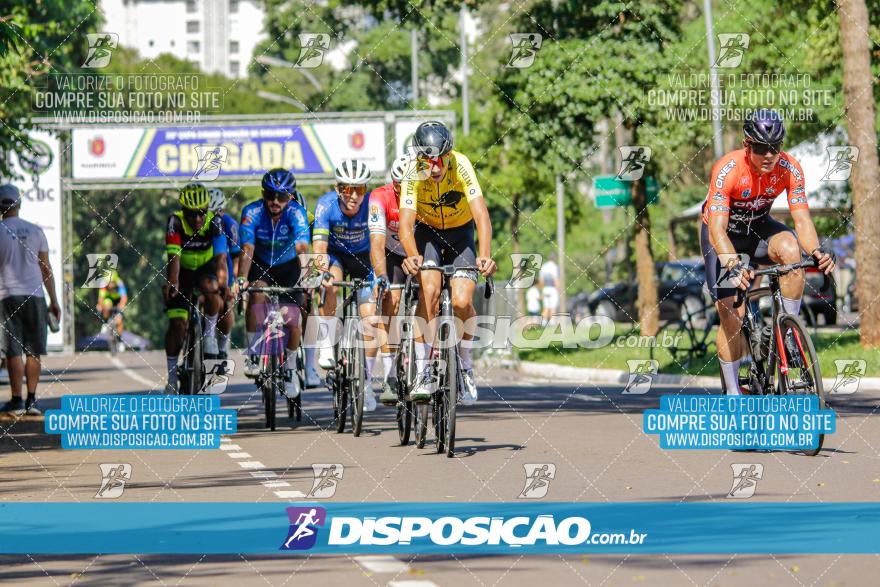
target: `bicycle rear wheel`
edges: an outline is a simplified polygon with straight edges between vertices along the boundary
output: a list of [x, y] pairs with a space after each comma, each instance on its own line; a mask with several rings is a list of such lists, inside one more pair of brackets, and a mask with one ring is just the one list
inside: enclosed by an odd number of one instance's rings
[[184, 351], [184, 363], [182, 376], [180, 380], [180, 393], [184, 395], [194, 395], [200, 391], [204, 377], [201, 318], [200, 313], [195, 316], [190, 315], [188, 322], [187, 335]]
[[410, 439], [413, 416], [413, 406], [412, 402], [406, 400], [410, 387], [410, 381], [407, 374], [409, 366], [414, 360], [406, 356], [402, 353], [398, 351], [397, 356], [395, 373], [398, 385], [397, 393], [398, 399], [396, 409], [396, 419], [400, 443], [403, 446], [407, 445]]
[[[456, 406], [458, 397], [459, 381], [458, 358], [457, 348], [453, 347], [447, 358], [446, 370], [447, 384], [447, 389], [442, 398], [446, 403], [445, 407], [446, 419], [446, 453], [449, 458], [454, 456], [456, 421]], [[451, 330], [451, 326], [447, 327]]]
[[649, 347], [649, 358], [658, 361], [660, 367], [667, 365], [686, 370], [690, 367], [693, 361], [706, 356], [709, 347], [702, 338], [691, 326], [688, 322], [679, 320], [667, 323], [657, 334], [654, 338], [654, 344]]
[[428, 421], [428, 409], [429, 405], [426, 403], [421, 404], [414, 404], [415, 428], [415, 439], [417, 448], [422, 449], [426, 444]]
[[[818, 358], [812, 341], [803, 322], [799, 317], [791, 315], [782, 315], [779, 319], [779, 326], [782, 336], [783, 348], [779, 349], [780, 355], [784, 354], [788, 368], [787, 372], [783, 372], [781, 357], [777, 367], [781, 392], [787, 394], [817, 395], [820, 409], [825, 407], [823, 383]], [[824, 442], [824, 434], [820, 434], [817, 447], [802, 451], [809, 456], [816, 456], [820, 451]]]
[[269, 356], [268, 368], [269, 370], [269, 376], [264, 380], [263, 387], [264, 405], [265, 423], [266, 427], [273, 431], [275, 430], [275, 419], [277, 395], [283, 390], [283, 377], [277, 357], [274, 354]]

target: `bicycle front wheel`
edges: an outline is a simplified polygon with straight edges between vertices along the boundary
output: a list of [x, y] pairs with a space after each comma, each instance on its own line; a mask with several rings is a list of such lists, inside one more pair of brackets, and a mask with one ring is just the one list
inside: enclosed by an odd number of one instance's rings
[[352, 432], [355, 437], [359, 437], [362, 431], [365, 399], [365, 394], [372, 392], [368, 388], [369, 382], [366, 377], [366, 361], [363, 334], [358, 327], [358, 320], [349, 319], [350, 336], [346, 338], [352, 345], [349, 350], [350, 363], [348, 373], [351, 386], [352, 418]]
[[399, 435], [400, 445], [405, 446], [408, 444], [410, 438], [413, 418], [413, 406], [412, 402], [406, 399], [409, 391], [407, 376], [407, 370], [410, 361], [415, 360], [409, 357], [404, 357], [403, 353], [398, 352], [396, 359], [396, 378], [398, 383], [397, 394], [396, 419]]
[[426, 442], [428, 422], [428, 403], [423, 403], [421, 404], [414, 404], [415, 426], [415, 434], [416, 446], [420, 449], [424, 448]]
[[449, 458], [454, 456], [456, 420], [456, 406], [458, 397], [459, 383], [458, 355], [457, 349], [453, 347], [447, 358], [446, 370], [447, 388], [442, 398], [445, 402], [446, 426], [446, 453]]
[[[779, 350], [780, 358], [777, 367], [781, 392], [787, 394], [817, 395], [820, 410], [825, 408], [823, 383], [818, 358], [812, 341], [803, 322], [799, 317], [791, 315], [784, 315], [779, 318], [779, 327], [782, 334], [783, 348]], [[824, 435], [820, 433], [817, 446], [803, 451], [807, 456], [814, 456], [819, 453], [824, 442]], [[782, 369], [782, 355], [787, 366], [787, 372]]]
[[268, 364], [269, 376], [264, 381], [263, 386], [265, 425], [273, 431], [275, 430], [275, 419], [277, 395], [283, 390], [283, 378], [282, 373], [278, 359], [275, 355], [270, 355]]

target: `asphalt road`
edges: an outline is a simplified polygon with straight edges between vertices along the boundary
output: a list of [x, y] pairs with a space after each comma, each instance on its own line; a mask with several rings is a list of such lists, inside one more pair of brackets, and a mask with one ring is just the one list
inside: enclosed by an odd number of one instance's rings
[[[381, 407], [367, 415], [362, 437], [326, 430], [332, 421], [328, 391], [312, 389], [304, 394], [304, 421], [294, 425], [280, 409], [275, 433], [264, 429], [260, 399], [249, 380], [236, 375], [223, 397], [223, 407], [238, 409], [239, 432], [224, 442], [223, 450], [183, 451], [62, 451], [58, 437], [43, 434], [41, 418], [0, 421], [1, 501], [92, 502], [101, 482], [99, 463], [119, 462], [132, 464], [132, 477], [119, 501], [146, 502], [230, 501], [284, 503], [312, 491], [315, 463], [340, 463], [345, 470], [331, 501], [449, 501], [516, 502], [525, 486], [527, 463], [554, 464], [557, 470], [544, 501], [596, 501], [725, 502], [733, 483], [732, 463], [761, 463], [765, 472], [751, 501], [787, 502], [877, 501], [880, 497], [880, 428], [877, 424], [878, 394], [860, 393], [831, 400], [839, 418], [837, 433], [827, 438], [821, 456], [811, 458], [796, 454], [660, 450], [657, 438], [642, 433], [641, 410], [657, 406], [659, 394], [676, 389], [656, 387], [647, 395], [622, 395], [622, 386], [553, 384], [551, 367], [546, 380], [528, 379], [508, 370], [488, 370], [480, 381], [480, 403], [459, 410], [457, 456], [451, 460], [434, 453], [432, 441], [422, 450], [399, 446], [392, 409]], [[512, 584], [668, 585], [865, 585], [880, 572], [880, 556], [715, 555], [711, 556], [502, 556], [330, 557], [113, 555], [83, 556], [0, 556], [0, 578], [18, 585], [106, 584], [283, 585], [311, 579], [323, 585], [394, 585], [409, 587]], [[162, 387], [165, 360], [161, 353], [124, 353], [114, 360], [104, 353], [49, 358], [40, 393], [42, 409], [59, 408], [61, 394], [132, 393]]]

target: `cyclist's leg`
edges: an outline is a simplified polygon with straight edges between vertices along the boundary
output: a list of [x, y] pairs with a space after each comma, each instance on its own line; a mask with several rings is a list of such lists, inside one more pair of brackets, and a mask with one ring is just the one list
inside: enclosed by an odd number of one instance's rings
[[[379, 325], [382, 337], [382, 345], [380, 349], [380, 359], [382, 371], [382, 394], [379, 399], [386, 405], [395, 405], [397, 398], [398, 389], [394, 367], [394, 355], [391, 350], [394, 346], [399, 348], [399, 342], [397, 318], [402, 290], [385, 291], [382, 302], [382, 316]], [[393, 285], [406, 283], [406, 276], [402, 268], [403, 257], [386, 250], [386, 265], [389, 281]]]
[[205, 344], [205, 353], [209, 355], [217, 355], [219, 351], [216, 335], [219, 316], [223, 303], [216, 274], [215, 264], [213, 260], [197, 270], [199, 278], [198, 284], [204, 298], [205, 330], [204, 334]]
[[[767, 254], [774, 263], [789, 264], [801, 261], [801, 250], [794, 232], [784, 224], [767, 215], [759, 225], [753, 228], [767, 243]], [[799, 315], [805, 280], [803, 269], [789, 273], [780, 278], [780, 286], [784, 308], [788, 314]]]
[[[705, 266], [706, 284], [719, 315], [719, 325], [716, 342], [719, 361], [726, 388], [731, 395], [740, 393], [738, 370], [745, 353], [745, 346], [741, 331], [745, 307], [734, 308], [736, 297], [736, 289], [732, 287], [723, 287], [719, 282], [722, 272], [721, 264], [709, 238], [707, 224], [701, 224], [700, 242]], [[748, 240], [729, 235], [737, 252], [752, 254]]]
[[[478, 276], [477, 272], [473, 270], [460, 270], [455, 273], [451, 281], [451, 291], [454, 314], [465, 326], [462, 334], [462, 342], [459, 346], [459, 355], [462, 371], [468, 373], [472, 372], [471, 342], [473, 338], [473, 318], [477, 315], [473, 303], [474, 292]], [[447, 248], [449, 259], [443, 259], [444, 263], [452, 263], [457, 267], [476, 266], [476, 250], [474, 238], [475, 229], [473, 223], [469, 223], [463, 226], [446, 231], [445, 237], [449, 244]]]
[[[335, 337], [337, 330], [334, 326], [336, 325], [337, 287], [330, 285], [324, 285], [324, 302], [320, 309], [320, 320], [318, 329], [318, 333], [326, 333], [327, 338], [322, 338], [317, 341], [317, 356], [319, 366], [325, 369], [331, 369], [335, 363], [335, 359], [333, 347], [336, 342]], [[334, 254], [328, 254], [329, 271], [333, 281], [343, 281], [343, 268]], [[322, 321], [326, 325], [320, 325]]]
[[195, 279], [194, 272], [181, 267], [179, 277], [179, 292], [167, 301], [165, 305], [166, 313], [169, 321], [165, 336], [165, 344], [167, 375], [167, 384], [166, 393], [176, 392], [178, 377], [177, 369], [178, 357], [182, 349], [186, 333], [186, 327], [189, 314], [189, 294], [192, 290]]
[[[442, 276], [440, 272], [432, 271], [423, 271], [418, 274], [419, 284], [419, 297], [416, 312], [415, 345], [416, 355], [416, 369], [422, 376], [410, 396], [415, 400], [421, 401], [428, 398], [434, 389], [434, 383], [430, 375], [429, 367], [430, 351], [434, 339], [433, 320], [436, 316], [438, 308], [442, 284]], [[440, 264], [442, 241], [435, 243], [440, 237], [440, 231], [423, 224], [417, 224], [414, 235], [419, 252], [424, 258], [425, 263]]]
[[[256, 308], [265, 309], [266, 297], [262, 294], [253, 293], [249, 295], [245, 315], [246, 348], [252, 347], [255, 343], [257, 327], [265, 316], [265, 312], [263, 312], [262, 317], [258, 318], [255, 313]], [[265, 287], [269, 278], [269, 269], [255, 254], [247, 276], [247, 281], [252, 285], [256, 287]], [[249, 355], [254, 351], [247, 351]]]

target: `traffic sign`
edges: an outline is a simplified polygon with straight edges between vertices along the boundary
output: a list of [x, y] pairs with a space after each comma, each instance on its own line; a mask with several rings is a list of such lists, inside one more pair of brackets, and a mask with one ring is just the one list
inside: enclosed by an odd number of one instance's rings
[[[603, 176], [595, 176], [593, 180], [594, 201], [597, 208], [607, 208], [628, 206], [632, 204], [631, 191], [631, 181], [623, 180], [613, 174]], [[649, 176], [645, 179], [648, 200], [648, 204], [657, 204], [659, 188], [656, 180], [653, 176]]]

